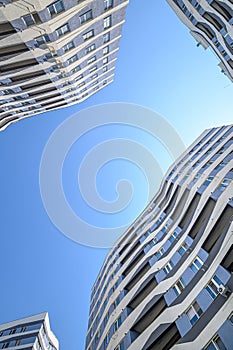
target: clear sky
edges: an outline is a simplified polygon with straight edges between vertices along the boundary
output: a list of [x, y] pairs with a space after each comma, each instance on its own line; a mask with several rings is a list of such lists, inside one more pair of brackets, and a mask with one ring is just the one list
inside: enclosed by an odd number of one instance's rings
[[[218, 60], [211, 51], [198, 47], [186, 28], [179, 20], [164, 0], [131, 1], [128, 8], [115, 73], [115, 82], [81, 104], [27, 119], [11, 126], [0, 134], [1, 179], [1, 252], [0, 256], [1, 276], [1, 284], [0, 323], [4, 322], [44, 311], [49, 311], [52, 328], [59, 339], [61, 349], [70, 350], [84, 350], [89, 308], [90, 291], [108, 250], [88, 247], [74, 242], [61, 233], [52, 223], [44, 208], [40, 194], [39, 181], [39, 169], [43, 150], [53, 131], [65, 120], [82, 109], [107, 102], [126, 102], [138, 104], [151, 109], [165, 117], [176, 130], [187, 147], [204, 129], [219, 125], [232, 123], [233, 99], [233, 86], [217, 66]], [[83, 158], [97, 143], [106, 139], [103, 135], [112, 138], [130, 138], [151, 149], [160, 163], [163, 173], [171, 162], [171, 158], [161, 159], [161, 146], [145, 134], [123, 126], [108, 128], [101, 133], [95, 130], [73, 148], [68, 156], [63, 170], [64, 190], [69, 201], [84, 220], [92, 224], [107, 227], [127, 225], [141, 212], [147, 201], [147, 190], [144, 175], [132, 164], [124, 160], [112, 162], [110, 172], [105, 165], [96, 178], [96, 186], [100, 195], [110, 202], [116, 197], [115, 186], [117, 181], [123, 177], [129, 177], [131, 182], [135, 184], [134, 203], [130, 210], [118, 217], [99, 215], [82, 206], [77, 179], [78, 167]], [[127, 175], [121, 170], [127, 168]]]

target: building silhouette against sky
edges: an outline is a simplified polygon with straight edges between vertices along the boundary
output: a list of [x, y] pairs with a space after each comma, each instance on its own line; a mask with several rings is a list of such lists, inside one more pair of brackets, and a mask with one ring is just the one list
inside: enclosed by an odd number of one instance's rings
[[10, 124], [30, 116], [47, 111], [52, 110], [82, 102], [89, 97], [112, 82], [114, 78], [114, 71], [128, 0], [69, 0], [47, 1], [35, 0], [31, 1], [21, 0], [17, 1], [1, 0], [0, 5], [0, 130], [4, 129]]
[[59, 350], [59, 344], [57, 339], [51, 330], [49, 320], [48, 313], [42, 313], [36, 315], [24, 318], [10, 322], [6, 323], [0, 325], [0, 349], [4, 349], [7, 348], [17, 350]]
[[195, 38], [197, 42], [205, 48], [211, 47], [220, 60], [219, 65], [221, 69], [233, 83], [233, 4], [232, 0], [166, 0], [181, 20], [190, 30], [191, 35]]
[[107, 256], [92, 290], [86, 345], [86, 350], [166, 350], [171, 349], [196, 350], [233, 349], [233, 252], [232, 248], [233, 240], [233, 126], [225, 126], [207, 130], [186, 150], [170, 168], [162, 183], [159, 191], [147, 207], [120, 239], [116, 243]]

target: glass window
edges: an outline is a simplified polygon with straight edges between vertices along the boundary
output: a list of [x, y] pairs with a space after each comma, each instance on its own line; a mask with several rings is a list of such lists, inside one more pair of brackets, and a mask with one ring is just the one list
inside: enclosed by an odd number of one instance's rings
[[39, 330], [41, 326], [41, 323], [37, 323], [35, 324], [27, 325], [26, 327], [26, 331]]
[[171, 271], [174, 265], [170, 260], [167, 265], [163, 268], [163, 272], [164, 271], [166, 275]]
[[119, 328], [122, 323], [121, 316], [115, 321], [114, 326], [114, 332], [116, 332], [118, 328]]
[[209, 176], [203, 184], [203, 185], [207, 187], [214, 178], [214, 176]]
[[44, 35], [43, 35], [39, 37], [38, 37], [35, 39], [38, 45], [41, 45], [45, 43], [50, 41], [50, 39], [48, 35], [46, 34]]
[[66, 24], [57, 29], [56, 32], [59, 37], [70, 31], [70, 29], [68, 23], [66, 23]]
[[95, 44], [93, 44], [89, 46], [85, 49], [85, 54], [87, 54], [92, 51], [95, 50], [96, 47]]
[[93, 29], [83, 34], [83, 38], [84, 40], [88, 40], [90, 38], [94, 36], [94, 30]]
[[109, 333], [108, 333], [105, 338], [104, 341], [105, 346], [107, 346], [108, 345], [110, 340]]
[[77, 88], [79, 88], [85, 85], [85, 82], [81, 82], [81, 83], [77, 85]]
[[189, 319], [189, 320], [191, 324], [192, 325], [197, 322], [197, 321], [203, 312], [201, 308], [200, 307], [197, 302], [194, 302], [194, 304], [190, 306], [191, 307], [187, 310], [186, 314]]
[[204, 350], [227, 350], [227, 349], [222, 341], [219, 336], [215, 336], [208, 345], [204, 347]]
[[89, 60], [88, 58], [87, 64], [91, 64], [92, 62], [96, 61], [96, 56], [91, 57]]
[[103, 60], [103, 64], [107, 64], [108, 62], [108, 57], [104, 57]]
[[103, 55], [105, 55], [109, 53], [109, 46], [105, 46], [107, 47], [103, 48]]
[[74, 55], [68, 59], [67, 60], [68, 64], [70, 64], [76, 61], [77, 59], [78, 61], [78, 55], [76, 54]]
[[225, 177], [218, 188], [222, 191], [224, 191], [228, 185], [229, 185], [232, 180], [233, 179], [226, 178]]
[[165, 250], [163, 247], [154, 255], [158, 258], [156, 259], [158, 259], [164, 254]]
[[108, 71], [108, 67], [106, 66], [103, 67], [103, 72], [104, 72]]
[[185, 285], [182, 279], [183, 278], [179, 279], [173, 287], [173, 290], [177, 296], [181, 294], [181, 293], [184, 289]]
[[80, 22], [81, 24], [93, 18], [92, 14], [92, 10], [90, 10], [86, 12], [81, 15], [80, 15], [79, 19], [80, 17]]
[[111, 27], [111, 15], [105, 18], [104, 19], [104, 29], [106, 29], [110, 27]]
[[113, 0], [104, 0], [104, 9], [106, 10], [112, 7], [113, 7]]
[[178, 250], [178, 252], [181, 256], [184, 255], [185, 251], [188, 249], [188, 245], [185, 241]]
[[24, 20], [27, 26], [31, 26], [31, 25], [35, 24], [35, 20], [32, 14], [28, 14], [28, 15], [23, 16], [23, 20]]
[[109, 41], [110, 41], [110, 32], [108, 32], [104, 34], [103, 37], [103, 42], [105, 43]]
[[190, 266], [191, 270], [195, 273], [200, 269], [203, 264], [202, 260], [197, 256], [193, 262]]
[[66, 52], [75, 47], [74, 42], [72, 41], [68, 43], [63, 47], [64, 52]]
[[98, 76], [98, 74], [97, 73], [93, 75], [89, 78], [92, 80], [97, 78]]
[[81, 74], [77, 77], [76, 78], [75, 80], [77, 81], [83, 78], [83, 74]]
[[81, 88], [80, 93], [86, 92], [85, 91], [88, 89], [86, 87], [82, 89]]
[[90, 68], [89, 71], [91, 73], [97, 69], [97, 66], [94, 66]]
[[123, 341], [118, 345], [117, 346], [114, 350], [124, 350], [125, 348], [124, 349], [124, 345]]
[[212, 279], [210, 281], [205, 288], [206, 290], [210, 295], [213, 299], [215, 299], [219, 292], [218, 289], [221, 284], [223, 284], [221, 280], [215, 275], [214, 275]]
[[64, 1], [60, 0], [58, 1], [57, 1], [49, 6], [48, 5], [48, 9], [51, 15], [57, 14], [65, 10], [63, 3], [63, 2]]

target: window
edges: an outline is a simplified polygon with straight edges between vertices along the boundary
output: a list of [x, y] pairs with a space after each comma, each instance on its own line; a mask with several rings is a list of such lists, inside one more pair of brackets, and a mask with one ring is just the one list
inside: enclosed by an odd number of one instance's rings
[[182, 256], [188, 248], [188, 246], [186, 242], [184, 242], [178, 250], [178, 253]]
[[88, 89], [86, 87], [82, 89], [81, 88], [80, 93], [86, 92], [85, 91]]
[[118, 328], [119, 328], [122, 323], [121, 316], [115, 321], [114, 326], [114, 332], [116, 332]]
[[117, 347], [113, 350], [124, 350], [124, 345], [123, 340], [121, 343], [117, 345]]
[[227, 350], [227, 349], [222, 341], [219, 336], [215, 336], [208, 345], [204, 347], [204, 350]]
[[110, 41], [110, 32], [108, 32], [104, 34], [103, 37], [103, 42], [105, 43], [109, 41]]
[[66, 24], [57, 29], [56, 32], [59, 37], [70, 31], [70, 29], [68, 23], [66, 23]]
[[45, 35], [35, 38], [36, 41], [38, 45], [42, 45], [46, 43], [46, 42], [50, 42], [50, 39], [48, 35], [46, 33]]
[[232, 180], [233, 179], [225, 178], [224, 178], [220, 185], [219, 184], [218, 189], [221, 189], [219, 190], [224, 191], [228, 185], [229, 185]]
[[83, 78], [83, 74], [81, 74], [77, 77], [76, 78], [75, 80], [77, 81]]
[[197, 322], [197, 321], [200, 317], [203, 312], [201, 308], [200, 307], [197, 302], [194, 302], [187, 311], [186, 314], [191, 324], [192, 325]]
[[106, 29], [110, 27], [111, 27], [111, 15], [105, 18], [104, 19], [104, 29]]
[[72, 74], [80, 70], [81, 70], [81, 68], [79, 64], [78, 67], [77, 65], [74, 69], [73, 68], [71, 72]]
[[97, 69], [97, 66], [94, 66], [90, 68], [89, 71], [91, 73]]
[[109, 333], [108, 333], [105, 338], [104, 341], [105, 348], [107, 345], [108, 345], [110, 340]]
[[108, 67], [106, 66], [103, 67], [103, 72], [106, 72], [108, 69]]
[[104, 57], [106, 58], [103, 58], [103, 65], [104, 65], [108, 63], [108, 57]]
[[93, 44], [89, 46], [85, 49], [85, 54], [87, 54], [92, 51], [95, 50], [96, 46], [95, 48], [95, 44]]
[[63, 47], [64, 52], [66, 52], [75, 47], [74, 42], [72, 41], [68, 43]]
[[202, 260], [197, 256], [190, 266], [191, 270], [195, 273], [200, 269], [203, 264]]
[[87, 64], [91, 64], [92, 62], [96, 61], [96, 56], [91, 57], [89, 60], [88, 58]]
[[174, 231], [171, 236], [170, 236], [168, 240], [171, 242], [169, 243], [172, 243], [178, 235], [178, 232]]
[[177, 296], [180, 295], [183, 290], [184, 290], [185, 284], [182, 278], [180, 278], [172, 288], [175, 293]]
[[94, 30], [93, 29], [83, 34], [83, 38], [84, 40], [88, 40], [90, 38], [94, 36]]
[[203, 185], [207, 187], [214, 178], [214, 176], [209, 176], [203, 184]]
[[77, 59], [78, 61], [78, 55], [76, 54], [74, 55], [68, 59], [67, 60], [68, 64], [70, 64], [76, 61]]
[[58, 0], [60, 1], [57, 1], [49, 6], [48, 5], [48, 9], [50, 13], [52, 16], [61, 12], [65, 10], [62, 0]]
[[170, 260], [167, 265], [163, 268], [163, 272], [164, 271], [166, 275], [171, 271], [174, 265]]
[[79, 19], [80, 17], [80, 22], [81, 24], [84, 23], [89, 20], [93, 18], [92, 14], [92, 10], [90, 10], [86, 12], [81, 15], [80, 15]]
[[155, 254], [155, 255], [158, 260], [163, 254], [164, 254], [165, 250], [163, 247]]
[[113, 7], [113, 0], [104, 0], [104, 10], [106, 10], [112, 7]]
[[96, 74], [93, 75], [89, 78], [92, 80], [98, 77], [98, 76], [97, 72]]
[[77, 88], [79, 88], [85, 85], [85, 82], [81, 82], [81, 83], [77, 85]]
[[29, 26], [30, 26], [36, 23], [34, 16], [31, 14], [29, 14], [24, 16], [23, 15], [23, 19], [26, 25]]
[[109, 53], [109, 46], [105, 46], [107, 47], [103, 48], [103, 55], [105, 55]]
[[219, 292], [218, 291], [218, 287], [222, 284], [223, 284], [221, 280], [215, 275], [214, 275], [212, 279], [210, 281], [205, 288], [206, 290], [210, 295], [213, 299], [215, 299]]
[[225, 167], [228, 163], [227, 161], [223, 161], [221, 162], [216, 166], [214, 170], [220, 170]]
[[[106, 326], [109, 319], [109, 314], [107, 313], [104, 319], [104, 325]], [[85, 91], [81, 91], [79, 92], [83, 92]], [[84, 89], [83, 88], [83, 90], [84, 90]], [[86, 89], [85, 88], [85, 90], [86, 90]]]

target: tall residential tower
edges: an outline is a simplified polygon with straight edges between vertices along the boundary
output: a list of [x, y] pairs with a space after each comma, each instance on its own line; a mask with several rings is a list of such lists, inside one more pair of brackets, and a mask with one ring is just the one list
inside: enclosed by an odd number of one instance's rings
[[233, 82], [233, 4], [233, 0], [166, 0], [181, 20], [190, 30], [191, 35], [195, 38], [197, 42], [205, 48], [211, 47], [220, 60], [219, 66], [224, 74]]
[[127, 5], [129, 0], [35, 0], [31, 1], [25, 0], [0, 0], [0, 130], [5, 129], [9, 124], [33, 115], [71, 105], [81, 102], [113, 81], [115, 64]]
[[17, 350], [59, 350], [59, 344], [57, 339], [50, 329], [49, 319], [47, 313], [42, 313], [36, 315], [14, 321], [0, 325], [0, 349], [4, 349], [7, 348]]
[[116, 243], [107, 256], [92, 290], [90, 311], [86, 344], [86, 350], [177, 350], [233, 350], [233, 344], [233, 220], [233, 125], [206, 130], [186, 151], [169, 170], [162, 183], [160, 189], [149, 205], [125, 233]]

